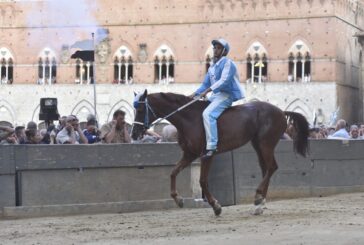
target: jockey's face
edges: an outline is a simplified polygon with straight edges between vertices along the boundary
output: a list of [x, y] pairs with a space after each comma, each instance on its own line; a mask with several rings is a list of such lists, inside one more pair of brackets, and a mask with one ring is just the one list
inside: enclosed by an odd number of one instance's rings
[[217, 43], [216, 43], [213, 48], [214, 58], [216, 59], [220, 59], [222, 56], [224, 51], [224, 47], [221, 44]]

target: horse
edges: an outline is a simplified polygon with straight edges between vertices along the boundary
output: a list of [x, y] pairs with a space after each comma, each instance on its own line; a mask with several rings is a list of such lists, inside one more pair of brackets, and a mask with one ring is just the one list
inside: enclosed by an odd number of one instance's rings
[[214, 155], [229, 151], [244, 145], [250, 141], [257, 154], [263, 178], [256, 190], [254, 201], [255, 208], [254, 214], [262, 214], [271, 176], [277, 170], [278, 166], [274, 156], [274, 150], [289, 123], [294, 126], [295, 132], [293, 143], [294, 151], [305, 157], [308, 152], [308, 144], [309, 124], [304, 116], [296, 112], [284, 111], [269, 103], [258, 101], [249, 102], [226, 109], [218, 119], [218, 138], [217, 153], [208, 158], [202, 156], [206, 145], [205, 132], [203, 124], [202, 112], [208, 105], [209, 101], [196, 100], [180, 94], [170, 93], [158, 93], [148, 94], [147, 90], [135, 97], [134, 105], [136, 112], [132, 132], [132, 140], [138, 140], [156, 119], [168, 117], [168, 121], [178, 129], [178, 143], [182, 151], [182, 156], [170, 174], [171, 196], [179, 207], [183, 207], [183, 199], [176, 190], [176, 178], [179, 173], [199, 157], [201, 162], [200, 175], [200, 185], [205, 197], [212, 208], [216, 216], [220, 215], [222, 211], [221, 205], [208, 190], [208, 174]]

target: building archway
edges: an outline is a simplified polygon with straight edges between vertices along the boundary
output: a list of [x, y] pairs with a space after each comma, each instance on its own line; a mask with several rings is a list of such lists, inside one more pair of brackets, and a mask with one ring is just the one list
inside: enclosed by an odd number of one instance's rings
[[0, 100], [0, 115], [1, 121], [9, 122], [12, 125], [14, 125], [15, 121], [15, 112], [10, 104], [5, 100]]
[[126, 113], [125, 117], [125, 121], [127, 122], [129, 126], [132, 125], [132, 124], [134, 120], [134, 116], [135, 114], [133, 106], [128, 103], [128, 102], [124, 100], [121, 100], [114, 104], [114, 105], [109, 112], [107, 119], [107, 122], [109, 122], [112, 120], [113, 114], [116, 110], [120, 109], [124, 111]]
[[76, 105], [72, 110], [70, 114], [72, 115], [76, 115], [80, 122], [86, 122], [87, 120], [87, 116], [91, 114], [94, 115], [94, 108], [92, 103], [86, 100], [81, 100], [80, 102], [76, 104]]

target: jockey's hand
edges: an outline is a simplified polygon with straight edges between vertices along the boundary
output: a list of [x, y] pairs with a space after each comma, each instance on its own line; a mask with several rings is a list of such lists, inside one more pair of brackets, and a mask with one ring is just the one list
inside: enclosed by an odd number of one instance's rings
[[208, 89], [207, 89], [202, 93], [201, 93], [200, 97], [202, 98], [206, 98], [207, 94], [212, 91], [209, 87]]

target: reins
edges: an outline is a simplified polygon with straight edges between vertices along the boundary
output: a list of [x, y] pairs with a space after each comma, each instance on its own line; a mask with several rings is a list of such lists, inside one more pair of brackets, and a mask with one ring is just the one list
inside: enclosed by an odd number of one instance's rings
[[133, 124], [137, 124], [142, 125], [147, 129], [148, 129], [154, 125], [168, 118], [174, 114], [182, 110], [192, 104], [201, 99], [200, 95], [196, 97], [194, 97], [193, 100], [178, 108], [164, 117], [157, 120], [150, 124], [148, 124], [149, 120], [149, 110], [153, 115], [153, 116], [157, 118], [157, 117], [153, 110], [149, 104], [147, 98], [142, 102], [139, 101], [138, 103], [144, 103], [146, 108], [146, 111], [144, 123], [136, 121], [135, 120]]

